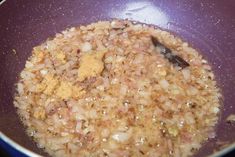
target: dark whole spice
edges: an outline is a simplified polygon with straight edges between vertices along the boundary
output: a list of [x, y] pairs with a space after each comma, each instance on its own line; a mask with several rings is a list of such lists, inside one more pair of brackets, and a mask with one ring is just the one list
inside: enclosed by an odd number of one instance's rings
[[170, 49], [166, 47], [158, 41], [155, 37], [151, 36], [152, 44], [153, 42], [154, 46], [160, 48], [161, 55], [162, 53], [165, 57], [166, 58], [170, 61], [169, 62], [173, 63], [173, 64], [178, 66], [182, 68], [186, 68], [186, 67], [191, 65], [183, 59], [177, 55], [173, 54], [171, 50]]

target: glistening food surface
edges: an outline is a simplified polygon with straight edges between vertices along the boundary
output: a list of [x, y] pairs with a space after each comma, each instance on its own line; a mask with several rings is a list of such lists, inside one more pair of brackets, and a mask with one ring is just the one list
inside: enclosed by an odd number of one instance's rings
[[[66, 30], [56, 35], [54, 39], [49, 40], [33, 49], [33, 53], [26, 63], [24, 70], [21, 72], [14, 103], [23, 122], [27, 129], [27, 133], [34, 138], [40, 148], [44, 148], [51, 156], [106, 156], [110, 157], [129, 156], [147, 156], [151, 157], [160, 156], [164, 157], [171, 156], [179, 157], [190, 156], [199, 149], [204, 141], [215, 136], [214, 128], [218, 119], [220, 94], [210, 67], [205, 59], [195, 50], [179, 39], [167, 32], [148, 26], [132, 23], [128, 21], [105, 21]], [[176, 55], [185, 60], [190, 66], [182, 68], [173, 64], [161, 53], [161, 49], [155, 47], [150, 37], [155, 38], [167, 47]]]

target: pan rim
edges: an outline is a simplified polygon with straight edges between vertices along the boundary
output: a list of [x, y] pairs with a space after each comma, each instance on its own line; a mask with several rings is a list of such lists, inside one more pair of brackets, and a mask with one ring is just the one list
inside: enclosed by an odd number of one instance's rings
[[24, 154], [31, 157], [42, 157], [42, 156], [36, 153], [35, 153], [32, 151], [22, 146], [16, 142], [11, 139], [3, 133], [0, 131], [0, 140], [4, 141], [5, 143], [9, 145], [14, 149], [22, 153], [23, 154]]
[[218, 151], [217, 151], [207, 157], [220, 157], [224, 155], [225, 155], [233, 150], [235, 150], [235, 142], [234, 142], [230, 144], [228, 144], [230, 145], [226, 147]]
[[[42, 157], [42, 156], [24, 147], [20, 145], [16, 142], [11, 139], [4, 134], [5, 133], [0, 132], [0, 140], [2, 140], [9, 145], [14, 149], [28, 156], [33, 157]], [[229, 146], [222, 149], [208, 156], [209, 157], [219, 157], [228, 153], [229, 152], [230, 152], [235, 149], [235, 142], [229, 145]]]
[[1, 6], [5, 1], [6, 3], [6, 0], [2, 0], [0, 3]]

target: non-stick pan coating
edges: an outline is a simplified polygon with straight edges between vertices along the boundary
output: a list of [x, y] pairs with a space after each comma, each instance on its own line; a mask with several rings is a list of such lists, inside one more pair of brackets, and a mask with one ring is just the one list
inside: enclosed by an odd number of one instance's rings
[[32, 48], [45, 40], [68, 27], [91, 23], [100, 20], [108, 20], [113, 18], [128, 19], [158, 26], [162, 28], [170, 31], [188, 41], [192, 46], [200, 51], [211, 63], [216, 75], [216, 78], [223, 94], [223, 107], [220, 122], [218, 126], [216, 138], [206, 143], [196, 156], [203, 156], [211, 154], [214, 150], [219, 148], [224, 144], [232, 144], [235, 140], [235, 125], [228, 124], [225, 120], [229, 114], [235, 114], [235, 17], [235, 4], [234, 0], [228, 0], [224, 1], [218, 0], [144, 0], [141, 1], [129, 0], [52, 0], [48, 1], [34, 0], [8, 0], [0, 6], [0, 102], [0, 131], [10, 138], [26, 148], [42, 155], [46, 155], [43, 151], [37, 148], [35, 143], [25, 134], [24, 129], [17, 116], [16, 111], [12, 103], [15, 89], [14, 83], [17, 81], [19, 72], [23, 69], [26, 59], [30, 56]]

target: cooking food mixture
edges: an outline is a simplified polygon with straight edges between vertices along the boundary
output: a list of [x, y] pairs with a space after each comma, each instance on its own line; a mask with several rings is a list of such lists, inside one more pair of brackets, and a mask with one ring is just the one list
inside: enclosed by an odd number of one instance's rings
[[[21, 72], [14, 103], [23, 122], [27, 129], [28, 135], [33, 137], [37, 144], [52, 156], [111, 157], [127, 157], [131, 156], [164, 157], [172, 156], [177, 157], [192, 156], [207, 139], [215, 136], [215, 126], [218, 119], [220, 94], [210, 67], [207, 62], [198, 52], [176, 37], [165, 31], [144, 25], [136, 24], [126, 21], [115, 20], [99, 22], [77, 28], [71, 28], [56, 35], [54, 39], [48, 40], [40, 45], [33, 48], [32, 56], [26, 62], [24, 70]], [[159, 48], [153, 40], [161, 43]], [[179, 60], [184, 63], [181, 67]]]

